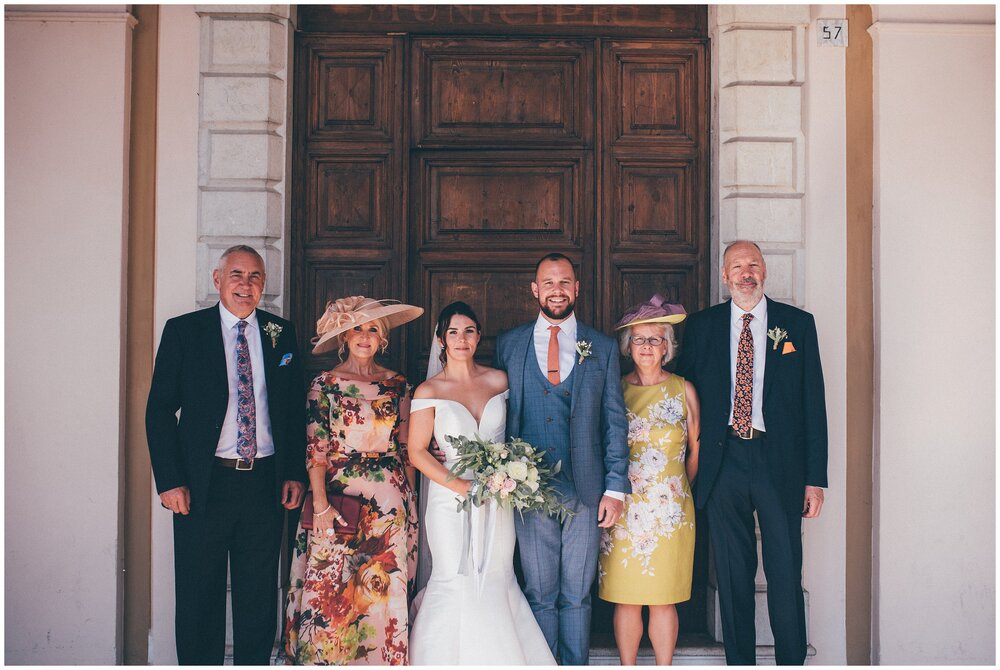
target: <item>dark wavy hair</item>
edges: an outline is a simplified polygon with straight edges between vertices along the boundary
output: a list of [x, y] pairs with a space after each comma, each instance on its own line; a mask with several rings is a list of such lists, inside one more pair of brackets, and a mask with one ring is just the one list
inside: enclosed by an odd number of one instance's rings
[[[482, 327], [473, 309], [466, 303], [462, 301], [456, 301], [449, 304], [442, 309], [438, 318], [435, 334], [443, 343], [445, 338], [445, 334], [450, 325], [452, 318], [457, 315], [465, 316], [474, 322], [476, 326], [477, 332], [482, 333]], [[441, 364], [446, 366], [446, 349], [443, 345], [440, 355]]]

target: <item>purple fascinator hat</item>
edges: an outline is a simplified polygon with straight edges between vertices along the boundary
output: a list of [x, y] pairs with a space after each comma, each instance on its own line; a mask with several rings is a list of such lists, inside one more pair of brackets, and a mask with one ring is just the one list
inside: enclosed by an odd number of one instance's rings
[[652, 296], [648, 301], [628, 308], [625, 313], [615, 325], [615, 331], [631, 326], [648, 323], [662, 323], [675, 324], [684, 320], [687, 315], [683, 305], [667, 303], [664, 297], [657, 293]]

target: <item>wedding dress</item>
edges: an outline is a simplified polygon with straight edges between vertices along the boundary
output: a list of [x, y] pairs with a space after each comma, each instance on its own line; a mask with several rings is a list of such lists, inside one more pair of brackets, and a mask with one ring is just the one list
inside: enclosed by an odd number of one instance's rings
[[[469, 514], [457, 511], [456, 493], [429, 481], [423, 531], [433, 560], [432, 572], [426, 587], [414, 602], [415, 615], [410, 634], [410, 664], [418, 665], [555, 665], [550, 649], [516, 580], [513, 568], [515, 533], [513, 511], [500, 509], [491, 503]], [[494, 396], [487, 402], [478, 425], [469, 410], [458, 401], [439, 399], [413, 399], [410, 413], [431, 407], [435, 407], [434, 438], [446, 457], [445, 467], [450, 469], [457, 455], [446, 436], [479, 436], [488, 441], [504, 440], [507, 392]]]

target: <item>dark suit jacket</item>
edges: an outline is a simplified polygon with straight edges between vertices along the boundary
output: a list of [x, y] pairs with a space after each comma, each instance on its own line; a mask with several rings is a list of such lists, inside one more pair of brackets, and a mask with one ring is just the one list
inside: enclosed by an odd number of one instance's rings
[[[214, 457], [227, 409], [229, 390], [219, 304], [213, 307], [189, 313], [169, 320], [165, 326], [157, 354], [146, 411], [146, 430], [156, 488], [159, 493], [181, 486], [189, 486], [193, 511], [202, 509], [206, 500]], [[276, 503], [284, 480], [305, 481], [305, 400], [303, 375], [294, 327], [290, 322], [259, 309], [257, 315], [263, 354], [270, 420], [275, 451]], [[263, 329], [271, 321], [282, 327], [275, 347]], [[282, 367], [281, 359], [291, 353], [291, 360]]]
[[[764, 445], [772, 479], [789, 511], [802, 510], [805, 485], [827, 487], [827, 425], [824, 386], [815, 323], [810, 313], [767, 298], [767, 329], [778, 327], [789, 333], [776, 347], [769, 337], [766, 344], [762, 410], [765, 429]], [[705, 507], [721, 463], [731, 409], [730, 334], [731, 300], [689, 316], [685, 326], [683, 343], [677, 373], [694, 383], [700, 400], [701, 414], [701, 431], [699, 469], [694, 491], [697, 508]], [[788, 342], [795, 350], [784, 354]]]
[[[578, 322], [577, 340], [592, 342], [592, 354], [577, 366], [573, 379], [570, 424], [570, 442], [572, 475], [577, 495], [584, 504], [593, 507], [598, 505], [605, 490], [631, 493], [628, 471], [627, 423], [620, 379], [618, 352], [615, 340]], [[537, 365], [534, 353], [529, 356], [528, 351], [535, 325], [534, 321], [498, 335], [494, 366], [507, 372], [510, 389], [507, 422], [508, 436], [520, 436], [524, 412], [538, 411], [538, 408], [525, 406], [523, 396], [526, 365]]]

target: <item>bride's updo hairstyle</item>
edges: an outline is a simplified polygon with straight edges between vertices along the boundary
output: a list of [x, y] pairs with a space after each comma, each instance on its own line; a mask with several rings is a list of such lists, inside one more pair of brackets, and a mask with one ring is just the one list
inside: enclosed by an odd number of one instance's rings
[[435, 333], [442, 344], [440, 355], [439, 355], [442, 366], [447, 365], [447, 357], [445, 342], [445, 334], [450, 325], [452, 318], [457, 315], [465, 316], [475, 323], [477, 332], [481, 333], [482, 329], [481, 325], [473, 309], [466, 303], [462, 301], [456, 301], [449, 304], [443, 308], [439, 316]]

